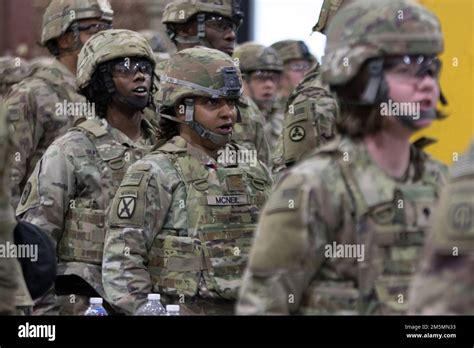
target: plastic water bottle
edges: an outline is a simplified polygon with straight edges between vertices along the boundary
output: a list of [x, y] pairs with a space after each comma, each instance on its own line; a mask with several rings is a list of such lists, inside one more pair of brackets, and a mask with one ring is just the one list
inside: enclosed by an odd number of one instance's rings
[[180, 306], [178, 305], [167, 305], [166, 308], [167, 316], [180, 316]]
[[159, 316], [166, 315], [166, 313], [165, 309], [161, 303], [160, 301], [161, 297], [160, 294], [148, 294], [147, 298], [148, 302], [137, 311], [136, 314], [138, 316]]
[[90, 298], [90, 305], [86, 312], [85, 311], [85, 316], [107, 316], [108, 314], [102, 304], [103, 304], [103, 299], [99, 297], [94, 297]]

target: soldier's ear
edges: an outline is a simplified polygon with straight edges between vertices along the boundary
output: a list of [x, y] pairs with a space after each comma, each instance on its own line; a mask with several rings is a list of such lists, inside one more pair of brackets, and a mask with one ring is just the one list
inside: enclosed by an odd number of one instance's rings
[[192, 37], [197, 35], [197, 21], [194, 19], [184, 24], [178, 25], [175, 26], [176, 32], [177, 35], [183, 37]]
[[75, 46], [75, 42], [74, 35], [72, 32], [67, 32], [59, 37], [57, 40], [58, 46], [61, 52], [62, 51], [70, 49]]

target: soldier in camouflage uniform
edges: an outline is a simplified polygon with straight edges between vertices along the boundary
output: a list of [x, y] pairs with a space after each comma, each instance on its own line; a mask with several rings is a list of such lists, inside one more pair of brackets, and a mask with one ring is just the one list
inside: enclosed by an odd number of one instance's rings
[[275, 148], [282, 129], [284, 106], [277, 102], [277, 91], [283, 69], [283, 63], [278, 53], [273, 48], [250, 42], [242, 45], [237, 48], [233, 56], [238, 62], [244, 78], [244, 95], [251, 98], [257, 105], [264, 116], [265, 124], [264, 128], [266, 137], [271, 149]]
[[225, 153], [244, 154], [248, 151], [231, 140], [231, 135], [238, 113], [236, 103], [242, 92], [240, 72], [230, 57], [219, 51], [203, 47], [184, 49], [172, 57], [161, 82], [158, 97], [160, 103], [161, 131], [166, 143], [143, 159], [130, 167], [115, 197], [109, 215], [103, 263], [103, 284], [108, 297], [126, 313], [131, 314], [145, 304], [148, 293], [161, 293], [165, 303], [180, 303], [183, 314], [232, 314], [236, 294], [247, 258], [260, 210], [268, 195], [272, 183], [269, 173], [261, 162], [249, 163], [248, 158], [226, 157]]
[[[15, 259], [0, 257], [0, 315], [16, 315], [23, 312], [18, 311], [20, 307], [26, 308], [31, 307], [33, 303], [26, 286], [19, 263]], [[5, 113], [0, 112], [0, 245], [13, 244], [13, 233], [16, 222], [13, 209], [10, 204], [9, 200], [10, 196], [8, 171], [10, 162], [11, 146], [9, 139], [9, 129], [5, 117]], [[0, 103], [0, 109], [4, 107]]]
[[413, 281], [410, 294], [410, 311], [414, 314], [443, 315], [457, 314], [462, 315], [474, 315], [474, 295], [473, 291], [474, 283], [474, 139], [467, 153], [460, 157], [451, 169], [449, 181], [441, 196], [436, 215], [422, 258], [421, 268]]
[[[16, 213], [19, 217], [42, 228], [57, 244], [59, 262], [56, 289], [61, 314], [82, 314], [88, 305], [88, 297], [96, 295], [105, 296], [101, 280], [101, 268], [103, 245], [105, 234], [105, 214], [128, 167], [147, 153], [156, 142], [156, 132], [143, 117], [142, 109], [151, 105], [153, 97], [153, 76], [154, 62], [153, 53], [145, 38], [138, 33], [127, 30], [106, 30], [95, 35], [84, 45], [79, 56], [77, 78], [77, 90], [91, 102], [95, 103], [95, 118], [84, 120], [52, 143], [38, 163], [25, 188]], [[55, 308], [47, 307], [45, 313], [54, 314]]]
[[14, 150], [15, 156], [12, 171], [12, 205], [16, 208], [19, 201], [21, 192], [37, 162], [54, 139], [64, 134], [73, 124], [73, 116], [63, 112], [57, 107], [65, 102], [74, 103], [85, 103], [84, 99], [75, 92], [75, 74], [77, 62], [77, 56], [81, 47], [94, 33], [110, 27], [113, 13], [108, 1], [90, 0], [52, 0], [44, 13], [41, 43], [56, 57], [55, 63], [48, 67], [39, 65], [30, 74], [30, 76], [14, 87], [5, 100], [7, 107], [7, 118], [14, 129], [13, 135], [19, 148]]
[[290, 95], [293, 91], [302, 81], [306, 73], [312, 66], [316, 64], [316, 59], [310, 52], [304, 41], [290, 40], [282, 40], [271, 45], [278, 53], [284, 64], [284, 69], [280, 81], [278, 93], [278, 100], [284, 107]]
[[10, 89], [14, 84], [18, 83], [24, 79], [28, 75], [29, 71], [29, 66], [28, 62], [24, 59], [17, 57], [13, 57], [8, 56], [4, 57], [0, 57], [0, 103], [8, 93]]
[[[172, 0], [165, 8], [162, 21], [170, 38], [176, 46], [178, 51], [200, 45], [219, 50], [232, 56], [236, 40], [236, 33], [243, 20], [243, 14], [240, 9], [240, 0], [223, 0], [219, 2], [207, 0]], [[248, 97], [242, 96], [238, 106], [241, 120], [235, 126], [232, 137], [235, 142], [251, 150], [256, 150], [260, 160], [266, 164], [270, 164], [270, 148], [263, 129], [265, 121], [254, 102]], [[165, 62], [160, 62], [158, 70], [163, 69]]]
[[[279, 172], [295, 164], [315, 148], [324, 144], [335, 137], [336, 133], [335, 123], [339, 114], [339, 107], [336, 99], [326, 83], [321, 80], [321, 65], [316, 61], [314, 67], [308, 71], [303, 80], [291, 94], [287, 100], [284, 119], [283, 131], [276, 148], [272, 155], [274, 172]], [[328, 24], [336, 12], [345, 2], [347, 3], [351, 0], [324, 0], [318, 21], [312, 31], [325, 33]]]
[[[435, 56], [442, 51], [443, 41], [438, 20], [431, 12], [410, 0], [363, 0], [344, 7], [335, 16], [328, 29], [328, 42], [322, 66], [323, 80], [334, 88], [341, 101], [343, 118], [337, 129], [342, 136], [327, 144], [285, 174], [270, 198], [262, 214], [242, 285], [237, 310], [238, 314], [287, 314], [292, 313], [315, 314], [403, 314], [407, 308], [407, 288], [416, 267], [428, 224], [444, 178], [445, 166], [431, 158], [419, 148], [410, 144], [410, 136], [418, 129], [428, 126], [437, 114], [436, 105], [440, 95], [438, 83], [439, 62]], [[410, 102], [420, 106], [420, 115], [382, 116], [381, 106], [389, 100], [397, 103]]]

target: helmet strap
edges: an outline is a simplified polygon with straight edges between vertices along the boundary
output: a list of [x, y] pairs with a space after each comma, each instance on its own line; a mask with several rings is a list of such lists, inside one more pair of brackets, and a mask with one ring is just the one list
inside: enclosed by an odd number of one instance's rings
[[383, 66], [384, 62], [383, 58], [380, 58], [369, 61], [368, 64], [369, 80], [360, 98], [360, 105], [372, 105], [386, 97], [387, 88], [386, 83], [383, 76]]

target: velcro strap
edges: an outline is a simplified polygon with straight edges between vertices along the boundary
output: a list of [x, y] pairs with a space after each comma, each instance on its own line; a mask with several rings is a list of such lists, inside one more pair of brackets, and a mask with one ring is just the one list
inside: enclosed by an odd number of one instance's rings
[[86, 222], [98, 225], [99, 226], [103, 226], [105, 221], [105, 217], [103, 213], [103, 212], [92, 213], [90, 212], [82, 212], [77, 209], [70, 209], [68, 213], [69, 217], [70, 217], [69, 220], [72, 220]]
[[73, 229], [69, 229], [67, 230], [68, 238], [71, 239], [90, 241], [95, 243], [99, 243], [103, 244], [105, 239], [105, 230], [103, 229], [95, 229], [91, 231], [81, 231]]
[[164, 268], [171, 272], [201, 271], [207, 268], [201, 257], [180, 258], [176, 257], [166, 257], [156, 256], [149, 261], [149, 265]]
[[206, 233], [200, 232], [200, 239], [204, 241], [225, 240], [237, 239], [247, 237], [252, 237], [254, 233], [253, 229], [249, 230], [243, 230], [227, 231], [205, 232]]
[[409, 229], [405, 229], [401, 231], [399, 229], [395, 229], [391, 231], [376, 232], [375, 237], [375, 243], [380, 246], [403, 245], [423, 245], [425, 235], [424, 231], [417, 230], [415, 231], [410, 231]]

